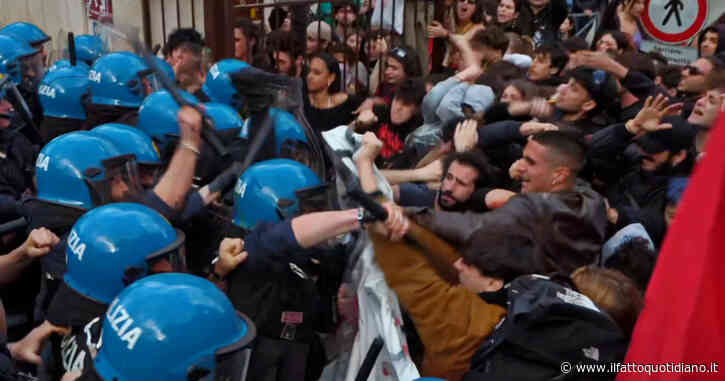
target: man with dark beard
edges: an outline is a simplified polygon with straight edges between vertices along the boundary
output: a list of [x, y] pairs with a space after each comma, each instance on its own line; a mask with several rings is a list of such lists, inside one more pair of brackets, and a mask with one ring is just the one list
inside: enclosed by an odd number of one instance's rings
[[[486, 186], [492, 186], [494, 174], [484, 154], [479, 151], [453, 152], [445, 158], [443, 165], [443, 176], [440, 180], [440, 189], [436, 190], [430, 188], [425, 184], [405, 182], [393, 186], [395, 203], [404, 206], [432, 207], [437, 210], [454, 211], [464, 211], [468, 210], [483, 211], [488, 208], [485, 202], [486, 195], [490, 189]], [[382, 145], [378, 140], [377, 144], [364, 138], [363, 147], [357, 157], [357, 165], [359, 169], [363, 191], [374, 191], [374, 174], [372, 170], [372, 166]], [[415, 169], [406, 172], [410, 172], [411, 176], [408, 181], [415, 181]], [[423, 180], [424, 176], [417, 180]]]
[[680, 117], [664, 117], [661, 122], [671, 124], [672, 128], [648, 133], [636, 139], [635, 143], [640, 153], [640, 164], [636, 169], [626, 175], [615, 185], [608, 189], [607, 193], [611, 207], [615, 210], [610, 210], [610, 219], [619, 229], [631, 223], [642, 223], [657, 247], [661, 244], [667, 228], [663, 213], [667, 202], [666, 192], [671, 177], [687, 177], [691, 171], [695, 161], [694, 140], [696, 129]]

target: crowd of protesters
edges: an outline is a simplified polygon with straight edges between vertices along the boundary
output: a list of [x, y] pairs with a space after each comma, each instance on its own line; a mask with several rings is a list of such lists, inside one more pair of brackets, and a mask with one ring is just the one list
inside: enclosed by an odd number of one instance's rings
[[[245, 18], [234, 25], [234, 58], [210, 62], [203, 37], [195, 29], [175, 29], [155, 62], [131, 52], [109, 52], [94, 36], [76, 36], [76, 51], [69, 60], [47, 63], [48, 35], [32, 24], [19, 22], [0, 28], [0, 245], [7, 254], [0, 256], [0, 380], [318, 380], [335, 355], [330, 347], [341, 323], [363, 324], [349, 272], [356, 264], [354, 242], [368, 242], [374, 248], [374, 265], [397, 296], [405, 323], [406, 357], [421, 375], [453, 381], [587, 379], [588, 375], [567, 374], [559, 365], [623, 361], [662, 245], [694, 168], [707, 157], [707, 139], [725, 105], [725, 23], [708, 26], [692, 41], [699, 58], [685, 66], [672, 65], [661, 54], [641, 52], [643, 0], [582, 1], [546, 0], [451, 0], [422, 5], [403, 34], [371, 27], [375, 1], [354, 1], [274, 7], [262, 24]], [[356, 188], [385, 211], [339, 202]], [[600, 16], [602, 21], [590, 41], [582, 37], [583, 18]], [[336, 147], [331, 137], [341, 131], [354, 149]], [[159, 88], [163, 75], [173, 78], [176, 89]]]

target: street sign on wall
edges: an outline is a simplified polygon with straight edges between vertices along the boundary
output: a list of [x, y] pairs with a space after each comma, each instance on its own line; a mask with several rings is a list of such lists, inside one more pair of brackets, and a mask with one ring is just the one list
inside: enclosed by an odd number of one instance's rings
[[708, 0], [646, 0], [645, 10], [642, 16], [642, 24], [650, 36], [662, 42], [675, 44], [687, 41], [696, 35], [706, 24], [709, 8]]
[[692, 47], [665, 44], [656, 42], [651, 40], [643, 40], [639, 47], [642, 52], [648, 53], [653, 51], [662, 54], [670, 64], [685, 66], [695, 61], [698, 57], [698, 52], [696, 48]]
[[113, 13], [112, 0], [86, 0], [86, 7], [89, 19], [99, 21], [97, 22], [112, 24], [113, 22]]

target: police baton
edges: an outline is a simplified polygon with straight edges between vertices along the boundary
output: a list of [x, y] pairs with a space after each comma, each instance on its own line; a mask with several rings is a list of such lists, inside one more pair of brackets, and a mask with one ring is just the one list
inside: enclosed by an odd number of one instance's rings
[[252, 114], [256, 114], [254, 120], [259, 121], [250, 127], [250, 132], [254, 134], [247, 153], [242, 163], [236, 162], [234, 164], [238, 175], [240, 175], [253, 163], [274, 127], [274, 122], [269, 113], [269, 109], [274, 100], [273, 91], [286, 88], [290, 84], [290, 80], [285, 77], [265, 72], [251, 66], [231, 75], [234, 85], [238, 90], [245, 97], [246, 107]]
[[[16, 100], [21, 109], [21, 113], [27, 125], [30, 126], [35, 135], [39, 139], [36, 141], [42, 141], [42, 139], [39, 128], [35, 124], [33, 119], [33, 115], [30, 110], [30, 109], [14, 82], [10, 81], [10, 76], [5, 76], [8, 81], [1, 85], [0, 87], [4, 86], [9, 89], [13, 96]], [[22, 129], [23, 126], [21, 126], [16, 130]]]
[[[127, 27], [128, 31], [124, 33], [114, 29], [110, 28], [113, 33], [126, 39], [139, 54], [149, 68], [154, 74], [162, 85], [170, 94], [179, 106], [189, 106], [195, 109], [202, 115], [206, 116], [203, 108], [197, 104], [188, 101], [182, 97], [178, 88], [176, 85], [159, 66], [154, 57], [144, 46], [139, 39], [137, 29], [133, 27]], [[207, 128], [202, 128], [202, 138], [221, 156], [226, 156], [228, 153], [226, 147], [213, 129]], [[213, 123], [212, 119], [207, 116], [208, 122]]]
[[364, 381], [368, 379], [370, 374], [379, 355], [383, 347], [384, 342], [381, 336], [377, 336], [373, 341], [370, 346], [368, 350], [361, 366], [356, 376], [355, 381]]
[[28, 222], [23, 216], [14, 220], [1, 224], [0, 225], [0, 235], [2, 235], [23, 230], [28, 226]]
[[[425, 256], [438, 271], [439, 275], [445, 280], [452, 284], [456, 284], [459, 282], [458, 275], [452, 266], [461, 256], [455, 248], [445, 241], [430, 231], [411, 220], [405, 237], [424, 249]], [[358, 187], [352, 187], [347, 193], [349, 197], [357, 202], [365, 209], [369, 212], [376, 221], [385, 221], [388, 216], [387, 210], [378, 202], [369, 195], [365, 193]]]
[[68, 32], [68, 44], [69, 58], [71, 66], [76, 66], [77, 61], [77, 57], [76, 53], [74, 36], [73, 32]]

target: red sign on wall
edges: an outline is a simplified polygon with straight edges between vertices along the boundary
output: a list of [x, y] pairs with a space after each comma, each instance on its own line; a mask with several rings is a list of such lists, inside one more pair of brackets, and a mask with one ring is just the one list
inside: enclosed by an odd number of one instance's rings
[[646, 0], [646, 7], [641, 19], [642, 23], [646, 30], [651, 36], [660, 41], [671, 44], [681, 43], [690, 39], [696, 35], [705, 25], [708, 18], [708, 3], [716, 2], [712, 0]]
[[86, 8], [88, 11], [88, 15], [89, 19], [96, 20], [102, 23], [112, 23], [113, 19], [113, 15], [112, 0], [86, 0]]

